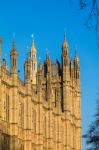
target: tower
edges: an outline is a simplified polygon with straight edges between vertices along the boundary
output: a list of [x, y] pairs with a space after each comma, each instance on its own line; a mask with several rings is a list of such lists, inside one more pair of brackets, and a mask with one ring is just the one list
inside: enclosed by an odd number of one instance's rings
[[49, 101], [51, 93], [51, 63], [49, 55], [46, 59], [46, 65], [47, 69], [46, 67], [47, 71], [46, 78], [46, 82], [47, 92], [46, 90], [47, 94], [46, 92], [47, 96], [47, 100]]
[[25, 75], [25, 83], [29, 83], [28, 82], [30, 83], [31, 75], [30, 71], [31, 73], [31, 62], [30, 58], [27, 57], [25, 63], [24, 67]]
[[36, 50], [34, 40], [33, 38], [32, 45], [32, 46], [30, 50], [30, 54], [31, 64], [31, 81], [33, 85], [36, 85], [36, 81], [37, 67], [37, 63]]
[[[77, 83], [80, 84], [80, 63], [79, 58], [77, 54], [77, 50], [75, 53], [74, 64], [74, 76], [77, 81]], [[80, 86], [81, 85], [79, 85], [79, 86]]]

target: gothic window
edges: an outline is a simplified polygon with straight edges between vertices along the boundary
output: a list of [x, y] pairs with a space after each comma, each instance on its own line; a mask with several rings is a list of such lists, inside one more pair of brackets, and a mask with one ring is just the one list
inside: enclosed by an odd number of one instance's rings
[[68, 66], [68, 58], [67, 60], [65, 56], [64, 58], [64, 66]]
[[36, 58], [34, 54], [34, 60]]
[[68, 60], [66, 58], [66, 66], [68, 66]]
[[34, 65], [34, 71], [35, 69], [35, 63]]
[[32, 111], [32, 128], [34, 132], [34, 111]]
[[21, 107], [21, 120], [22, 118], [21, 126], [23, 129], [24, 125], [24, 104], [22, 102]]
[[32, 62], [32, 70], [34, 70], [33, 67], [34, 69], [34, 64]]
[[55, 91], [55, 107], [56, 107], [57, 95], [56, 88]]
[[0, 142], [1, 142], [0, 149], [1, 150], [10, 150], [10, 145], [9, 136], [2, 134], [2, 138]]
[[63, 143], [64, 140], [64, 125], [62, 120], [61, 119], [62, 125], [62, 145], [64, 142]]
[[44, 117], [44, 136], [46, 139], [46, 117]]
[[76, 80], [77, 78], [77, 70], [76, 72]]
[[9, 122], [9, 96], [10, 95], [6, 94], [6, 121]]
[[14, 68], [14, 57], [13, 59], [13, 62], [12, 63]]
[[24, 150], [24, 148], [23, 144], [20, 144], [19, 149], [20, 150]]
[[24, 126], [24, 104], [20, 102], [19, 111], [20, 124], [20, 127], [23, 128]]
[[66, 55], [68, 55], [67, 49], [66, 51]]
[[32, 125], [34, 133], [36, 133], [36, 111], [34, 109], [32, 112]]
[[78, 80], [79, 78], [79, 72], [78, 74]]
[[30, 72], [29, 68], [25, 68], [28, 69], [26, 71], [27, 75], [26, 73], [26, 79], [29, 79], [30, 77]]
[[26, 71], [27, 73], [26, 77], [28, 80], [28, 70]]
[[46, 141], [47, 131], [46, 127], [47, 129], [47, 125], [46, 122], [47, 124], [46, 116], [44, 116], [44, 120], [43, 124], [44, 128], [43, 129], [44, 134], [43, 139], [44, 146], [43, 149], [46, 150], [46, 147], [45, 149], [46, 145]]
[[54, 115], [53, 124], [53, 131], [54, 139], [56, 142], [56, 122], [55, 117]]
[[15, 68], [16, 66], [16, 58], [15, 60]]

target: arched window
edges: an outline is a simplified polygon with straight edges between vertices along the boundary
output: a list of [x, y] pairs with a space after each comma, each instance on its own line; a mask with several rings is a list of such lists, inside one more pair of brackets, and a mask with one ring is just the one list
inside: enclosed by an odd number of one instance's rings
[[35, 63], [34, 65], [34, 71], [35, 69]]
[[34, 65], [32, 61], [32, 70], [34, 70]]
[[6, 94], [6, 121], [9, 122], [9, 96], [10, 95]]
[[46, 117], [44, 117], [44, 136], [46, 139]]
[[76, 79], [78, 78], [77, 74], [78, 75], [76, 70]]
[[33, 131], [36, 135], [36, 111], [34, 109], [32, 112], [32, 123]]
[[21, 126], [23, 129], [24, 125], [24, 105], [25, 104], [21, 103]]
[[64, 66], [68, 66], [68, 58], [64, 57]]
[[13, 68], [14, 66], [14, 59], [13, 57], [12, 66]]
[[79, 71], [78, 74], [78, 80], [80, 78], [79, 75]]
[[57, 95], [56, 88], [55, 91], [55, 107], [56, 107]]
[[15, 60], [15, 68], [16, 66], [16, 58]]
[[21, 97], [22, 98], [20, 94], [20, 99], [19, 112], [19, 124], [22, 129], [24, 126], [24, 105], [21, 101]]
[[43, 128], [44, 130], [43, 129], [44, 133], [43, 140], [44, 145], [43, 143], [43, 149], [46, 150], [46, 142], [47, 132], [47, 128], [46, 130], [47, 126], [47, 123], [46, 116], [44, 116]]

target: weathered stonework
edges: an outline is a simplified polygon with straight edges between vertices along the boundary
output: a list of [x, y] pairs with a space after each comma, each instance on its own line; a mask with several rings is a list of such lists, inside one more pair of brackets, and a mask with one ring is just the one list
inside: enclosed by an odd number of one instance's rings
[[51, 57], [47, 56], [43, 66], [41, 64], [37, 66], [36, 49], [33, 41], [29, 56], [26, 59], [24, 67], [25, 77], [24, 82], [20, 79], [17, 68], [17, 51], [14, 41], [10, 56], [11, 62], [11, 68], [9, 72], [6, 62], [2, 63], [1, 53], [2, 51], [2, 42], [0, 38], [0, 150], [81, 150], [81, 101], [80, 78], [80, 68], [79, 59], [76, 53], [74, 60], [70, 60], [66, 38], [65, 37], [62, 47], [62, 65], [57, 61], [53, 64], [51, 64], [50, 58]]

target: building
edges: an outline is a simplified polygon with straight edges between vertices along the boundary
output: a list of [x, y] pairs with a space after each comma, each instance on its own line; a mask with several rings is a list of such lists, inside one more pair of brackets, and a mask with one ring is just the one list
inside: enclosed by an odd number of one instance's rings
[[62, 46], [62, 61], [61, 65], [57, 60], [54, 64], [52, 64], [49, 56], [47, 56], [44, 65], [39, 64], [37, 69], [36, 47], [33, 40], [32, 45], [30, 51], [30, 55], [26, 59], [24, 66], [24, 71], [25, 77], [24, 82], [20, 79], [17, 67], [17, 57], [18, 55], [14, 40], [10, 55], [11, 66], [9, 71], [5, 60], [2, 61], [2, 41], [0, 38], [0, 150], [81, 150], [81, 100], [80, 77], [80, 65], [77, 53], [72, 61], [69, 56], [68, 45], [67, 41], [65, 36]]

